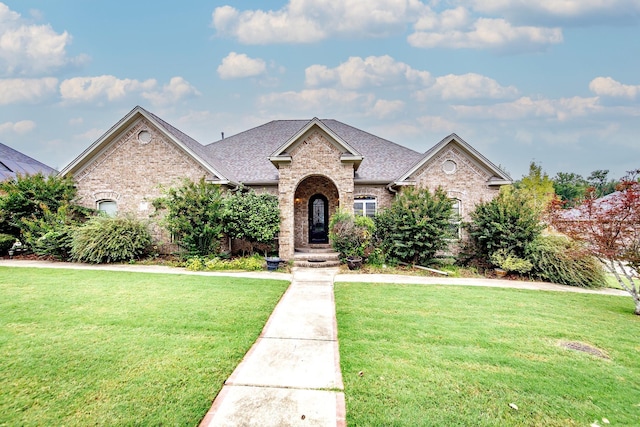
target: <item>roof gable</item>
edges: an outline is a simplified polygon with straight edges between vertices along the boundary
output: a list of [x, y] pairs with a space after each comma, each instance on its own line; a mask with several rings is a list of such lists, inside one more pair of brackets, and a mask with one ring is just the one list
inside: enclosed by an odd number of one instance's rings
[[227, 174], [220, 172], [224, 168], [214, 164], [210, 158], [209, 159], [203, 146], [192, 138], [177, 129], [158, 117], [139, 106], [138, 105], [97, 140], [60, 172], [63, 176], [75, 173], [87, 165], [100, 153], [105, 149], [129, 128], [140, 119], [144, 118], [150, 123], [170, 141], [174, 144], [183, 152], [194, 160], [212, 175], [212, 180], [222, 184], [230, 183], [234, 184]]
[[323, 123], [320, 119], [315, 117], [293, 135], [272, 153], [269, 159], [276, 166], [282, 162], [291, 162], [291, 153], [296, 145], [300, 143], [309, 134], [314, 130], [318, 129], [329, 137], [328, 140], [342, 153], [340, 159], [342, 162], [353, 162], [357, 170], [364, 157], [346, 141]]
[[469, 144], [454, 133], [446, 137], [430, 149], [412, 166], [397, 179], [393, 184], [398, 185], [408, 184], [412, 176], [431, 160], [439, 154], [453, 145], [459, 149], [472, 161], [478, 166], [487, 171], [490, 177], [486, 184], [491, 185], [504, 185], [513, 183], [511, 177], [505, 172], [491, 162]]

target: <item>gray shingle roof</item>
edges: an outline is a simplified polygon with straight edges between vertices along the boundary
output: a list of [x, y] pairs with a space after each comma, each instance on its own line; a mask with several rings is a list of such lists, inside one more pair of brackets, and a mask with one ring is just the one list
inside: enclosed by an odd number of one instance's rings
[[16, 174], [35, 174], [40, 172], [46, 175], [51, 175], [56, 174], [56, 170], [28, 156], [1, 143], [0, 144], [0, 180], [11, 178], [11, 179], [15, 178]]
[[[310, 122], [308, 120], [276, 120], [212, 143], [204, 147], [209, 158], [216, 164], [225, 165], [227, 169], [237, 181], [248, 183], [266, 181], [274, 181], [278, 179], [278, 170], [268, 159], [272, 153]], [[420, 153], [335, 120], [320, 120], [325, 125], [365, 157], [356, 173], [356, 180], [365, 181], [378, 181], [391, 182], [422, 157]]]

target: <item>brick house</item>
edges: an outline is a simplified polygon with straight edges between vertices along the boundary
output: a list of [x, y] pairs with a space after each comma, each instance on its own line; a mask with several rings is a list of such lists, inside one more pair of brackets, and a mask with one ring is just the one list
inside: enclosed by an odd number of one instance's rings
[[454, 208], [464, 219], [477, 203], [494, 197], [502, 185], [511, 184], [511, 178], [458, 136], [452, 133], [423, 154], [335, 120], [276, 120], [206, 145], [201, 144], [153, 114], [137, 106], [60, 172], [64, 175], [72, 175], [76, 181], [81, 205], [108, 211], [131, 212], [144, 219], [153, 212], [150, 201], [161, 195], [159, 185], [169, 187], [182, 177], [198, 180], [203, 177], [232, 191], [240, 186], [277, 195], [281, 214], [281, 229], [279, 239], [279, 253], [284, 260], [292, 258], [294, 249], [328, 241], [328, 220], [339, 207], [358, 214], [373, 215], [380, 209], [389, 206], [397, 192], [405, 186], [443, 187], [454, 201]]

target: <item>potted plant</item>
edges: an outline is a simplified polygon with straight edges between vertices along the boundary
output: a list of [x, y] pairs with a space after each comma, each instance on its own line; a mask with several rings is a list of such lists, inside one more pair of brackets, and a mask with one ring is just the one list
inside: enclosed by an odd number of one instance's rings
[[282, 261], [282, 259], [276, 256], [277, 257], [267, 257], [265, 258], [267, 265], [267, 269], [270, 271], [274, 271], [278, 269], [280, 264]]
[[340, 258], [347, 263], [350, 270], [358, 269], [362, 266], [364, 259], [365, 252], [370, 246], [373, 233], [374, 224], [370, 217], [359, 216], [355, 216], [347, 212], [339, 211], [332, 218], [330, 224], [330, 238], [333, 249], [340, 254]]

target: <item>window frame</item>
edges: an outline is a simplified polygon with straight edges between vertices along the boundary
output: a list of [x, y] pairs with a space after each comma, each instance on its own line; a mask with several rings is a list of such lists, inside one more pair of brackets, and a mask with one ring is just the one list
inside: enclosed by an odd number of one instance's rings
[[[354, 215], [365, 216], [373, 219], [377, 213], [377, 208], [378, 204], [377, 201], [377, 197], [368, 195], [362, 195], [354, 197], [353, 208]], [[373, 206], [373, 214], [369, 216], [367, 208], [368, 204]], [[361, 206], [360, 212], [357, 212], [356, 207], [356, 203], [362, 203], [362, 208]]]
[[[96, 201], [96, 209], [100, 212], [102, 212], [108, 216], [113, 217], [117, 215], [118, 211], [118, 204], [116, 200], [110, 199], [103, 199]], [[112, 204], [112, 206], [116, 209], [112, 210], [101, 209], [102, 204]]]

